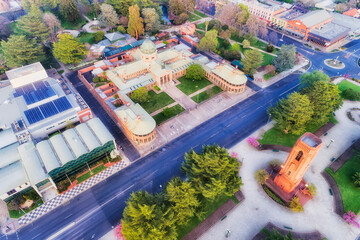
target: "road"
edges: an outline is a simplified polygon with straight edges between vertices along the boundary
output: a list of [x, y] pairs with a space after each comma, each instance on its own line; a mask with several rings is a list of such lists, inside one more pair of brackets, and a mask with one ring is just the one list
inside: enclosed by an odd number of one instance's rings
[[[291, 75], [271, 86], [261, 90], [246, 100], [232, 107], [169, 143], [164, 146], [165, 151], [158, 150], [138, 160], [123, 170], [79, 195], [64, 206], [60, 207], [19, 230], [18, 234], [20, 239], [45, 239], [59, 232], [55, 239], [97, 239], [111, 230], [111, 226], [115, 226], [121, 217], [125, 203], [131, 192], [141, 189], [151, 192], [157, 192], [161, 190], [159, 186], [163, 186], [174, 176], [181, 174], [179, 170], [184, 154], [192, 148], [199, 151], [202, 145], [215, 143], [228, 148], [245, 138], [257, 129], [266, 123], [268, 119], [266, 110], [269, 106], [296, 89], [298, 85], [298, 75]], [[16, 235], [11, 235], [8, 239], [16, 239]], [[5, 239], [4, 235], [0, 239]]]

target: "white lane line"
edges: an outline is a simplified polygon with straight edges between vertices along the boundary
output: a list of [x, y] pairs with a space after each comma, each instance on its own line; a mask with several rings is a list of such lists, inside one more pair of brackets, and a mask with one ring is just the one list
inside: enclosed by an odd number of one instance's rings
[[47, 239], [47, 240], [51, 240], [54, 239], [67, 230], [74, 226], [75, 226], [75, 222], [72, 222], [72, 223], [63, 228], [59, 231], [52, 235], [48, 238]]

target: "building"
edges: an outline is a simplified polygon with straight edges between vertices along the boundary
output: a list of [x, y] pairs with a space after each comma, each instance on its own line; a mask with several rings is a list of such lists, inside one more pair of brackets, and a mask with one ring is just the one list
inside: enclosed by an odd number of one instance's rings
[[313, 159], [319, 150], [322, 144], [321, 139], [311, 133], [306, 133], [300, 137], [292, 149], [285, 163], [277, 176], [275, 177], [274, 181], [281, 189], [287, 193], [291, 192], [300, 184], [307, 169], [310, 165]]
[[180, 26], [180, 33], [183, 35], [192, 35], [194, 34], [196, 29], [196, 25], [190, 22], [191, 21], [186, 21], [185, 23]]
[[58, 130], [63, 128], [72, 123], [81, 122], [86, 121], [92, 117], [92, 113], [90, 109], [81, 97], [62, 79], [56, 79], [49, 77], [46, 71], [40, 63], [36, 63], [11, 70], [6, 72], [10, 85], [0, 88], [0, 111], [7, 114], [2, 114], [0, 118], [0, 128], [4, 130], [11, 128], [20, 142], [26, 142], [32, 139], [41, 139]]
[[315, 4], [315, 7], [321, 9], [326, 10], [331, 12], [335, 10], [336, 8], [336, 4], [332, 1], [334, 0], [322, 0], [324, 1], [320, 1]]
[[57, 188], [57, 183], [67, 179], [72, 175], [86, 168], [90, 165], [108, 156], [119, 154], [117, 153], [111, 153], [117, 148], [113, 137], [103, 124], [97, 117], [85, 122], [73, 128], [69, 129], [46, 140], [40, 141], [29, 141], [25, 143], [20, 142], [11, 128], [4, 130], [0, 132], [0, 180], [2, 183], [0, 186], [0, 197], [2, 200], [9, 201], [19, 193], [27, 191], [33, 188], [46, 201], [47, 192], [56, 192]]
[[359, 10], [355, 8], [354, 8], [352, 9], [351, 9], [347, 11], [343, 12], [343, 14], [351, 17], [359, 17], [360, 13], [359, 15]]
[[[122, 60], [116, 63], [106, 63], [112, 65], [107, 67], [104, 66], [100, 71], [95, 68], [79, 71], [79, 77], [88, 85], [90, 80], [86, 80], [86, 74], [91, 72], [93, 76], [105, 76], [112, 84], [107, 84], [95, 89], [95, 91], [108, 109], [113, 112], [114, 116], [122, 126], [128, 138], [137, 144], [147, 143], [156, 138], [156, 122], [139, 104], [135, 104], [130, 98], [132, 92], [141, 87], [145, 87], [149, 89], [156, 85], [164, 88], [175, 79], [184, 76], [188, 67], [195, 63], [202, 65], [206, 73], [206, 78], [224, 90], [234, 94], [240, 94], [245, 90], [247, 79], [246, 75], [241, 71], [225, 63], [221, 64], [211, 61], [206, 57], [199, 54], [193, 54], [186, 45], [182, 44], [160, 51], [158, 46], [164, 46], [160, 43], [157, 45], [147, 38], [139, 48], [131, 50], [122, 56]], [[168, 42], [172, 42], [171, 38]]]
[[266, 1], [262, 2], [255, 0], [240, 0], [236, 2], [243, 4], [248, 7], [249, 13], [261, 19], [261, 20], [265, 20], [266, 22], [270, 23], [275, 15], [279, 14], [285, 11], [289, 8], [288, 4], [278, 2], [274, 1]]
[[5, 11], [9, 11], [11, 7], [10, 2], [10, 0], [0, 0], [0, 12]]

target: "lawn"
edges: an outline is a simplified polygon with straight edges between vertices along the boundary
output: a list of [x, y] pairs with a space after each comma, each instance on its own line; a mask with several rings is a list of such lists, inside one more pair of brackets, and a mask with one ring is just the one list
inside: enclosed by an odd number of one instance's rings
[[196, 28], [201, 29], [205, 31], [206, 25], [205, 27], [205, 22], [199, 24], [198, 25], [197, 23]]
[[355, 173], [355, 172], [360, 170], [360, 153], [357, 153], [350, 159], [335, 173], [330, 169], [328, 167], [326, 170], [335, 180], [339, 188], [341, 195], [345, 212], [352, 211], [357, 214], [360, 213], [360, 189], [354, 185], [352, 181], [352, 177]]
[[20, 210], [9, 210], [9, 214], [10, 218], [17, 219], [29, 212], [30, 212], [38, 207], [43, 204], [43, 202], [40, 198], [35, 204], [34, 203], [32, 207], [27, 209], [23, 209], [24, 211], [24, 212]]
[[159, 113], [154, 116], [153, 117], [157, 124], [158, 125], [159, 125], [163, 122], [181, 113], [185, 110], [183, 107], [178, 104], [174, 106], [169, 108], [171, 111], [171, 113], [167, 115], [163, 114], [163, 112]]
[[175, 86], [187, 95], [189, 95], [211, 84], [211, 82], [206, 79], [205, 78], [199, 81], [191, 80], [186, 79], [185, 77], [182, 77], [178, 79], [181, 83], [180, 85]]
[[94, 40], [95, 33], [81, 33], [78, 38], [80, 41], [80, 42], [84, 43], [86, 42], [90, 44], [91, 45], [95, 43], [95, 38]]
[[[304, 133], [298, 135], [290, 134], [286, 134], [282, 131], [274, 127], [265, 132], [261, 139], [259, 139], [259, 143], [262, 144], [270, 144], [281, 145], [291, 147], [293, 147], [298, 138]], [[321, 127], [321, 125], [310, 124], [306, 129], [307, 130], [303, 133], [307, 132], [311, 132], [313, 133]], [[331, 115], [330, 121], [336, 124], [337, 120]]]
[[86, 22], [87, 22], [85, 18], [81, 17], [82, 18], [78, 20], [78, 21], [74, 23], [70, 23], [66, 21], [66, 20], [60, 17], [59, 19], [61, 22], [61, 24], [62, 28], [70, 30], [79, 30], [82, 26], [86, 24]]
[[208, 17], [204, 14], [196, 10], [194, 10], [194, 13], [199, 16], [203, 18], [204, 18]]
[[190, 14], [189, 17], [188, 21], [189, 20], [191, 22], [193, 22], [201, 19], [202, 18], [198, 16], [193, 14]]
[[215, 86], [198, 94], [192, 97], [191, 99], [197, 103], [200, 103], [212, 97], [221, 92], [222, 92], [222, 89], [217, 86]]
[[264, 79], [266, 80], [270, 79], [275, 76], [277, 75], [277, 73], [273, 74], [271, 73], [268, 73], [264, 74]]
[[139, 104], [150, 114], [170, 104], [174, 102], [174, 100], [168, 95], [164, 92], [157, 94], [152, 90], [148, 92], [150, 97], [148, 101], [144, 103]]
[[343, 90], [348, 89], [350, 88], [358, 92], [360, 92], [360, 86], [357, 85], [346, 80], [343, 80], [342, 82], [338, 84], [338, 87], [340, 91], [345, 91]]
[[263, 61], [262, 66], [266, 66], [270, 64], [272, 64], [272, 60], [276, 57], [275, 56], [267, 54], [262, 52], [263, 56]]
[[[259, 40], [257, 41], [253, 44], [251, 46], [255, 47], [264, 51], [267, 51], [267, 48], [268, 44], [263, 42]], [[275, 48], [274, 46], [274, 51], [272, 53], [276, 54], [277, 50], [276, 46]]]
[[91, 172], [88, 172], [84, 174], [77, 178], [77, 184], [78, 184], [86, 180], [100, 172], [106, 169], [107, 167], [103, 165], [101, 165], [91, 170], [92, 174], [89, 173]]

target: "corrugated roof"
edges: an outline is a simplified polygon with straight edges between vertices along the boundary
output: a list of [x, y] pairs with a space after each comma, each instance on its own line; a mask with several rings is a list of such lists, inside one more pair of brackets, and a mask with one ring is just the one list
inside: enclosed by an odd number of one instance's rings
[[63, 132], [63, 134], [66, 140], [76, 157], [77, 158], [78, 158], [82, 155], [88, 152], [82, 141], [74, 129], [69, 129]]
[[97, 138], [94, 134], [90, 129], [87, 124], [83, 123], [75, 127], [75, 128], [82, 139], [85, 143], [88, 149], [91, 151], [96, 148], [100, 146], [100, 144], [97, 139]]
[[44, 164], [47, 171], [49, 172], [61, 166], [48, 140], [46, 140], [39, 142], [36, 146], [36, 147], [41, 158]]
[[299, 20], [308, 28], [321, 23], [327, 20], [332, 18], [332, 15], [325, 10], [319, 10], [315, 11], [312, 11], [305, 14], [297, 18], [297, 20]]
[[62, 164], [64, 165], [68, 162], [75, 159], [74, 155], [73, 155], [65, 141], [61, 133], [50, 138], [50, 141], [54, 149]]
[[20, 160], [20, 156], [17, 147], [18, 149], [19, 144], [20, 143], [16, 142], [4, 148], [0, 149], [0, 168], [3, 168], [15, 162]]
[[87, 122], [88, 125], [92, 130], [100, 141], [102, 145], [103, 145], [110, 141], [114, 140], [114, 138], [99, 118], [93, 118], [88, 121]]
[[10, 165], [5, 168], [0, 168], [0, 180], [1, 184], [0, 185], [0, 195], [1, 195], [26, 183], [29, 182], [29, 181], [23, 167], [21, 162], [19, 161]]
[[36, 152], [36, 149], [33, 142], [28, 142], [23, 144], [18, 147], [19, 153], [21, 157], [23, 165], [25, 169], [29, 179], [32, 184], [33, 185], [34, 185], [49, 177], [41, 165], [41, 161]]
[[8, 129], [0, 131], [0, 149], [12, 144], [18, 141], [12, 129], [10, 128], [8, 128]]
[[241, 85], [246, 83], [247, 82], [247, 78], [243, 72], [227, 64], [221, 64], [221, 65], [216, 67], [211, 71], [214, 73], [219, 76], [223, 79], [231, 84], [236, 85]]

